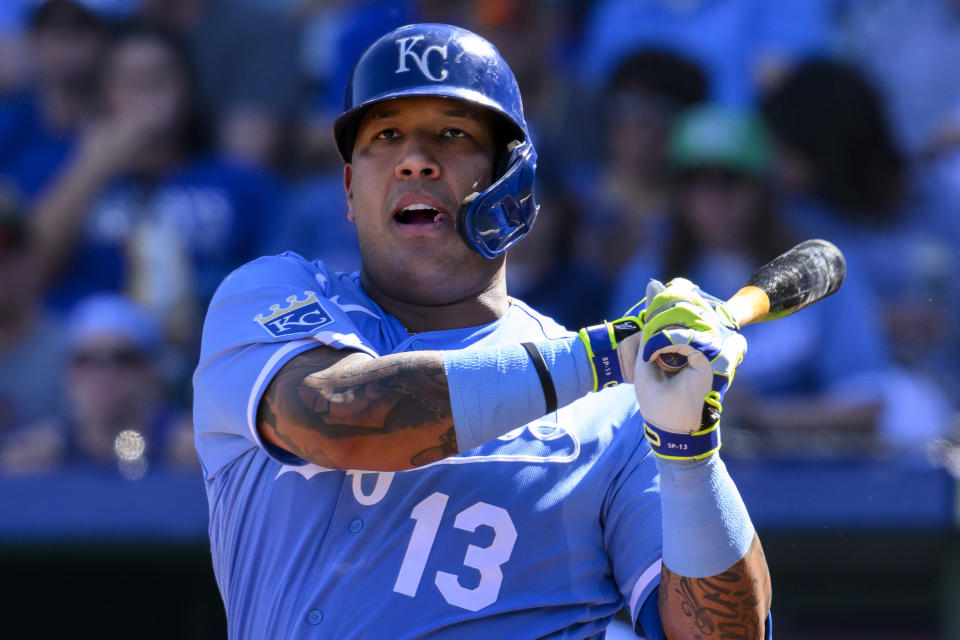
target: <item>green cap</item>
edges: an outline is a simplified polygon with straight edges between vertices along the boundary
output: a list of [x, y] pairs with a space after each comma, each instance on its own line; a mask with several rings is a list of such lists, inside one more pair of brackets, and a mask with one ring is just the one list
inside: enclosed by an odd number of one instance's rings
[[679, 117], [671, 132], [668, 148], [668, 159], [673, 169], [684, 170], [702, 167], [721, 167], [753, 175], [763, 175], [772, 168], [772, 152], [768, 134], [762, 121], [752, 112], [713, 105], [701, 105], [692, 108]]

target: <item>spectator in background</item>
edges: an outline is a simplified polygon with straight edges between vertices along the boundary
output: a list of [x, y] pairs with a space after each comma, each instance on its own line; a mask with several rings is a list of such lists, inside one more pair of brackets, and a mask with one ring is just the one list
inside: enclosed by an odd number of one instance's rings
[[98, 121], [85, 131], [77, 153], [39, 200], [32, 221], [43, 272], [51, 289], [49, 299], [62, 309], [96, 290], [125, 290], [162, 320], [168, 338], [185, 349], [184, 361], [193, 362], [192, 347], [198, 333], [195, 305], [204, 305], [221, 279], [238, 265], [254, 256], [256, 240], [274, 211], [274, 185], [266, 176], [223, 160], [207, 151], [207, 126], [197, 105], [187, 53], [174, 35], [148, 27], [131, 26], [117, 34], [104, 58], [100, 76], [102, 112]]
[[667, 196], [665, 144], [673, 120], [684, 109], [705, 99], [708, 92], [705, 77], [695, 64], [670, 52], [658, 50], [637, 51], [624, 61], [615, 72], [599, 104], [602, 127], [600, 164], [594, 169], [581, 167], [569, 177], [572, 194], [584, 215], [585, 226], [579, 248], [582, 261], [598, 267], [607, 284], [632, 255], [664, 239]]
[[31, 66], [28, 87], [22, 92], [8, 97], [0, 106], [0, 172], [13, 181], [28, 198], [32, 198], [65, 161], [72, 149], [79, 130], [94, 113], [96, 94], [95, 69], [106, 35], [106, 28], [99, 18], [79, 3], [71, 0], [50, 0], [37, 7], [29, 18], [27, 44]]
[[224, 153], [233, 158], [263, 167], [279, 162], [286, 125], [300, 105], [302, 86], [299, 33], [294, 23], [278, 11], [253, 4], [218, 0], [141, 0], [141, 16], [148, 23], [178, 32], [187, 42], [196, 65], [201, 96], [205, 106], [215, 117], [217, 144]]
[[[849, 277], [865, 277], [881, 300], [886, 329], [897, 361], [909, 370], [916, 385], [940, 384], [949, 397], [955, 398], [960, 385], [955, 364], [960, 354], [960, 346], [951, 327], [957, 326], [960, 297], [956, 276], [960, 269], [960, 255], [952, 238], [931, 221], [931, 216], [956, 216], [956, 210], [935, 210], [912, 181], [905, 157], [896, 144], [878, 94], [859, 70], [837, 62], [816, 59], [799, 66], [764, 102], [764, 112], [776, 136], [780, 153], [779, 182], [785, 197], [784, 207], [791, 223], [805, 236], [830, 238], [846, 253]], [[904, 422], [912, 425], [922, 421], [907, 418]]]
[[801, 64], [763, 100], [763, 112], [774, 132], [778, 145], [780, 186], [794, 202], [805, 200], [811, 205], [794, 222], [800, 225], [814, 213], [818, 214], [809, 224], [826, 225], [832, 222], [836, 227], [848, 228], [858, 225], [880, 226], [895, 219], [901, 211], [909, 192], [907, 161], [894, 139], [886, 118], [882, 101], [874, 88], [854, 66], [826, 59], [812, 59]]
[[4, 187], [0, 192], [0, 437], [11, 428], [38, 420], [61, 406], [62, 371], [65, 360], [66, 341], [62, 325], [43, 309], [38, 294], [36, 256], [31, 252], [27, 226], [21, 206], [10, 189]]
[[[751, 352], [738, 371], [739, 391], [725, 403], [733, 422], [750, 428], [767, 445], [783, 451], [839, 448], [848, 452], [867, 452], [883, 444], [881, 413], [897, 402], [896, 393], [884, 394], [889, 362], [881, 326], [876, 321], [876, 303], [865, 283], [853, 272], [840, 293], [787, 318], [744, 328]], [[647, 279], [684, 276], [710, 291], [735, 293], [758, 267], [795, 244], [789, 230], [784, 229], [776, 212], [769, 179], [773, 168], [772, 147], [761, 121], [749, 112], [714, 106], [692, 108], [675, 126], [668, 153], [676, 179], [671, 219], [674, 230], [659, 255], [637, 257], [623, 273], [615, 297], [620, 313], [642, 295]]]
[[59, 392], [67, 401], [66, 411], [43, 421], [25, 426], [13, 434], [0, 451], [0, 469], [9, 472], [43, 471], [74, 465], [116, 468], [128, 479], [140, 478], [152, 464], [180, 467], [194, 464], [197, 458], [193, 448], [192, 424], [188, 413], [166, 403], [156, 364], [163, 348], [162, 337], [157, 325], [148, 313], [125, 297], [114, 294], [102, 294], [83, 299], [68, 316], [69, 358], [65, 389]]

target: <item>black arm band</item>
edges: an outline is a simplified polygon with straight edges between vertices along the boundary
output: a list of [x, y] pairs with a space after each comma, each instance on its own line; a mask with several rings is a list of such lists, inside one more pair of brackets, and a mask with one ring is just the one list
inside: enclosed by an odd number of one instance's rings
[[545, 415], [551, 413], [557, 410], [558, 406], [558, 400], [556, 390], [552, 378], [545, 361], [542, 355], [538, 349], [533, 343], [527, 342], [521, 344], [529, 355], [540, 380], [544, 396], [546, 409]]

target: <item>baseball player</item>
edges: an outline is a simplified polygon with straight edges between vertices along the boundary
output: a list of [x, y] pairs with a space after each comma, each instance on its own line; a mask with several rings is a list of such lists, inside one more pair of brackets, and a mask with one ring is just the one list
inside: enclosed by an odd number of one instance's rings
[[[770, 582], [761, 548], [739, 495], [718, 456], [720, 402], [746, 347], [722, 305], [685, 281], [651, 282], [646, 300], [620, 320], [571, 332], [506, 294], [504, 252], [530, 229], [539, 210], [532, 193], [536, 160], [514, 75], [491, 43], [468, 31], [448, 25], [422, 24], [399, 28], [374, 42], [356, 62], [333, 134], [342, 157], [349, 216], [358, 230], [363, 269], [352, 275], [328, 272], [322, 263], [291, 253], [254, 260], [226, 278], [210, 304], [195, 381], [196, 442], [209, 495], [211, 552], [232, 638], [601, 638], [613, 615], [626, 604], [639, 636], [651, 638], [770, 638]], [[668, 376], [654, 362], [660, 356], [686, 356], [686, 368]]]

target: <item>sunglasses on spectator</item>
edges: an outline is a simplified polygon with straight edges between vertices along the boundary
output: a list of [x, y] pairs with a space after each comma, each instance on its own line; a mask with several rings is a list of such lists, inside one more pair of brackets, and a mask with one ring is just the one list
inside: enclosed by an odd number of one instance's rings
[[143, 365], [146, 361], [145, 354], [133, 348], [120, 348], [112, 350], [96, 351], [92, 350], [88, 351], [81, 350], [74, 353], [71, 357], [71, 365], [80, 368], [100, 367], [131, 368]]

